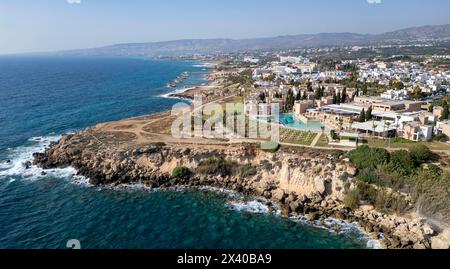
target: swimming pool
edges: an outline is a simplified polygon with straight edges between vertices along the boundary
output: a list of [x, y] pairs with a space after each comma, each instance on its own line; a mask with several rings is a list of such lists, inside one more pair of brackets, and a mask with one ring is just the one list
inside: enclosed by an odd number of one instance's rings
[[321, 131], [322, 124], [318, 123], [312, 123], [306, 124], [297, 118], [295, 115], [291, 114], [280, 114], [280, 120], [279, 118], [280, 124], [281, 124], [286, 127], [291, 128], [307, 131]]
[[[284, 126], [288, 128], [299, 129], [297, 130], [306, 131], [319, 131], [323, 130], [321, 129], [323, 125], [319, 123], [311, 123], [307, 124], [298, 119], [294, 114], [287, 113], [285, 114], [280, 114], [279, 119], [279, 123]], [[258, 120], [267, 121], [271, 118], [269, 117], [258, 117]]]

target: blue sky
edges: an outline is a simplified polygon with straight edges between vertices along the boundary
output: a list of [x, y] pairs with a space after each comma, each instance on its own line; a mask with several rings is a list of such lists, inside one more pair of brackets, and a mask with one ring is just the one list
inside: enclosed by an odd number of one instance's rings
[[446, 0], [0, 0], [0, 54], [47, 51], [93, 47], [118, 43], [137, 42], [145, 42], [191, 38], [247, 38], [309, 33], [334, 32], [379, 33], [414, 26], [450, 23], [450, 1]]

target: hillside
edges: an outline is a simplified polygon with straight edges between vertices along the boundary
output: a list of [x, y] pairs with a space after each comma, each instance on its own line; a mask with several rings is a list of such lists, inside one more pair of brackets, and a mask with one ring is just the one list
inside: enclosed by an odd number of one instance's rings
[[140, 57], [177, 56], [199, 54], [221, 53], [245, 51], [275, 49], [290, 49], [306, 47], [339, 46], [359, 45], [404, 43], [407, 44], [414, 41], [433, 40], [450, 40], [450, 24], [445, 25], [415, 27], [377, 35], [346, 33], [331, 33], [309, 34], [249, 39], [195, 39], [145, 43], [137, 43], [121, 44], [91, 49], [86, 49], [70, 51], [58, 52], [58, 54], [92, 56], [127, 56]]

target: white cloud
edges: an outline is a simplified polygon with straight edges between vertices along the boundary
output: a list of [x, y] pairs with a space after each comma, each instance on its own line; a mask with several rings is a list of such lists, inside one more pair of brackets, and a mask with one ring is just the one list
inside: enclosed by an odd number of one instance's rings
[[81, 0], [67, 0], [65, 1], [69, 4], [81, 4]]
[[367, 0], [367, 3], [372, 4], [381, 4], [382, 2], [382, 0]]

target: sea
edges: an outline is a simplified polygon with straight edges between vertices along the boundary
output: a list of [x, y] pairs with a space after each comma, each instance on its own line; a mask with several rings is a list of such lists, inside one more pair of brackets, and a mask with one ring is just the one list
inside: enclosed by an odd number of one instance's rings
[[[98, 123], [149, 114], [170, 109], [175, 104], [186, 101], [168, 97], [168, 93], [203, 84], [209, 68], [208, 64], [191, 61], [171, 61], [125, 58], [97, 58], [50, 56], [0, 56], [0, 249], [63, 249], [73, 246], [71, 242], [76, 242], [84, 249], [330, 249], [359, 249], [379, 247], [378, 243], [365, 236], [355, 224], [340, 223], [334, 220], [327, 220], [325, 224], [313, 223], [302, 218], [294, 219], [281, 217], [277, 210], [270, 210], [265, 201], [224, 190], [210, 189], [197, 189], [150, 190], [138, 185], [115, 187], [104, 186], [100, 187], [91, 186], [86, 178], [77, 176], [75, 169], [71, 168], [43, 171], [36, 167], [27, 165], [33, 153], [43, 151], [51, 142], [56, 141], [63, 135], [82, 130]], [[190, 72], [191, 76], [174, 90], [166, 85], [175, 80], [182, 72]], [[338, 233], [334, 228], [337, 224], [340, 228]]]

